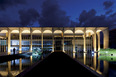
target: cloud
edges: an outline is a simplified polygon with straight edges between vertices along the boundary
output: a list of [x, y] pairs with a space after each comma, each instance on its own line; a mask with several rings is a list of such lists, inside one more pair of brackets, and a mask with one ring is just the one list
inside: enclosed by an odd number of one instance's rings
[[107, 13], [104, 14], [109, 14], [113, 12], [113, 10], [111, 9], [105, 12]]
[[57, 1], [55, 0], [45, 0], [45, 2], [43, 2], [41, 16], [39, 20], [40, 27], [41, 26], [51, 26], [51, 27], [55, 26], [59, 27], [64, 26], [69, 26], [70, 18], [69, 16], [66, 16], [66, 12], [60, 9], [60, 8]]
[[20, 4], [25, 4], [26, 2], [26, 0], [0, 0], [0, 10], [5, 10], [9, 7], [14, 6], [16, 6]]
[[80, 25], [82, 25], [83, 24], [89, 20], [90, 20], [95, 16], [96, 12], [94, 9], [91, 10], [87, 12], [86, 10], [83, 10], [79, 17]]
[[112, 27], [115, 23], [116, 25], [116, 13], [114, 13], [108, 16], [104, 15], [100, 15], [98, 16], [96, 15], [96, 11], [93, 9], [89, 11], [88, 12], [84, 10], [85, 11], [82, 11], [79, 17], [79, 19], [80, 23], [78, 23], [82, 26], [86, 26], [93, 27], [93, 26], [100, 27], [98, 26], [102, 27], [100, 26], [105, 27]]
[[71, 20], [70, 25], [70, 27], [79, 27], [80, 26], [79, 23], [76, 22]]
[[39, 14], [35, 9], [30, 9], [26, 10], [19, 10], [19, 13], [18, 11], [20, 20], [19, 24], [23, 26], [32, 25], [34, 24], [34, 22], [38, 21], [40, 15]]
[[102, 4], [104, 5], [104, 9], [108, 9], [115, 3], [111, 1], [106, 1]]
[[116, 12], [112, 14], [107, 18], [111, 21], [112, 24], [116, 24]]
[[4, 14], [0, 15], [0, 27], [8, 27], [15, 26], [19, 26], [18, 21], [13, 19], [8, 15]]

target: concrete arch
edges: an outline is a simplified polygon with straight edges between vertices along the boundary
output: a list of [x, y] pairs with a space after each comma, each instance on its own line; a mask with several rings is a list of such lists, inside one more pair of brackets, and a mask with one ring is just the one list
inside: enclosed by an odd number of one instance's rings
[[55, 30], [54, 33], [62, 33], [62, 31], [60, 30]]
[[19, 30], [12, 30], [11, 33], [19, 33]]
[[50, 30], [46, 30], [42, 33], [52, 33], [52, 31]]
[[64, 31], [64, 34], [73, 34], [73, 31], [71, 30], [68, 30]]
[[81, 30], [76, 30], [75, 33], [82, 33], [80, 34], [85, 33]]
[[41, 31], [39, 30], [35, 30], [31, 33], [41, 33]]
[[30, 30], [23, 30], [22, 33], [30, 33]]
[[101, 32], [103, 30], [98, 30], [95, 32]]
[[5, 30], [1, 30], [0, 34], [1, 33], [7, 33], [9, 31]]
[[94, 31], [92, 30], [86, 30], [86, 33], [89, 33], [94, 34]]

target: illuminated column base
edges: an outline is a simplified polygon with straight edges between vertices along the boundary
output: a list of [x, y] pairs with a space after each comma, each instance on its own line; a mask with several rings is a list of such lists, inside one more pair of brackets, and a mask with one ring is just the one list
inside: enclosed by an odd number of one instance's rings
[[32, 52], [32, 29], [30, 27], [30, 33], [31, 37], [30, 42], [30, 52]]
[[54, 52], [54, 30], [52, 30], [52, 52]]
[[77, 53], [73, 52], [73, 58], [75, 58], [75, 54]]
[[41, 31], [41, 50], [43, 53], [43, 28]]
[[53, 53], [54, 51], [54, 41], [53, 39], [52, 51]]
[[84, 49], [83, 49], [85, 53], [87, 52], [86, 49], [86, 30], [84, 30]]
[[21, 51], [23, 50], [19, 49], [19, 54], [23, 52]]
[[64, 39], [62, 40], [63, 48], [62, 46], [62, 50], [65, 54], [64, 47]]
[[62, 46], [63, 46], [62, 50], [65, 54], [64, 47], [64, 32], [63, 35]]

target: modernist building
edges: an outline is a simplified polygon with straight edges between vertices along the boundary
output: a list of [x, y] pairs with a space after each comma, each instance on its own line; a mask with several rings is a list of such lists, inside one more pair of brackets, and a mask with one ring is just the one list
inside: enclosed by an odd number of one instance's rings
[[15, 49], [20, 53], [27, 51], [32, 52], [34, 48], [35, 49], [38, 49], [42, 51], [53, 51], [51, 52], [58, 51], [62, 51], [67, 53], [70, 52], [81, 52], [96, 51], [100, 50], [100, 32], [103, 32], [103, 47], [104, 49], [109, 47], [109, 34], [108, 27], [0, 27], [0, 52], [8, 52], [9, 55], [12, 52], [13, 48], [17, 48]]

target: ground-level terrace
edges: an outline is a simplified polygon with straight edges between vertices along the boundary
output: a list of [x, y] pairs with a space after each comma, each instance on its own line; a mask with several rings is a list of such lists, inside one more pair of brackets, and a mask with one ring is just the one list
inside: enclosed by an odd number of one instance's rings
[[11, 54], [13, 50], [14, 47], [18, 53], [27, 52], [32, 52], [33, 50], [46, 51], [48, 52], [61, 51], [68, 53], [69, 52], [86, 52], [95, 51], [95, 52], [99, 51], [101, 47], [100, 46], [100, 32], [104, 33], [103, 34], [103, 48], [105, 49], [109, 47], [109, 32], [108, 27], [0, 27], [0, 53], [5, 52], [9, 54]]

